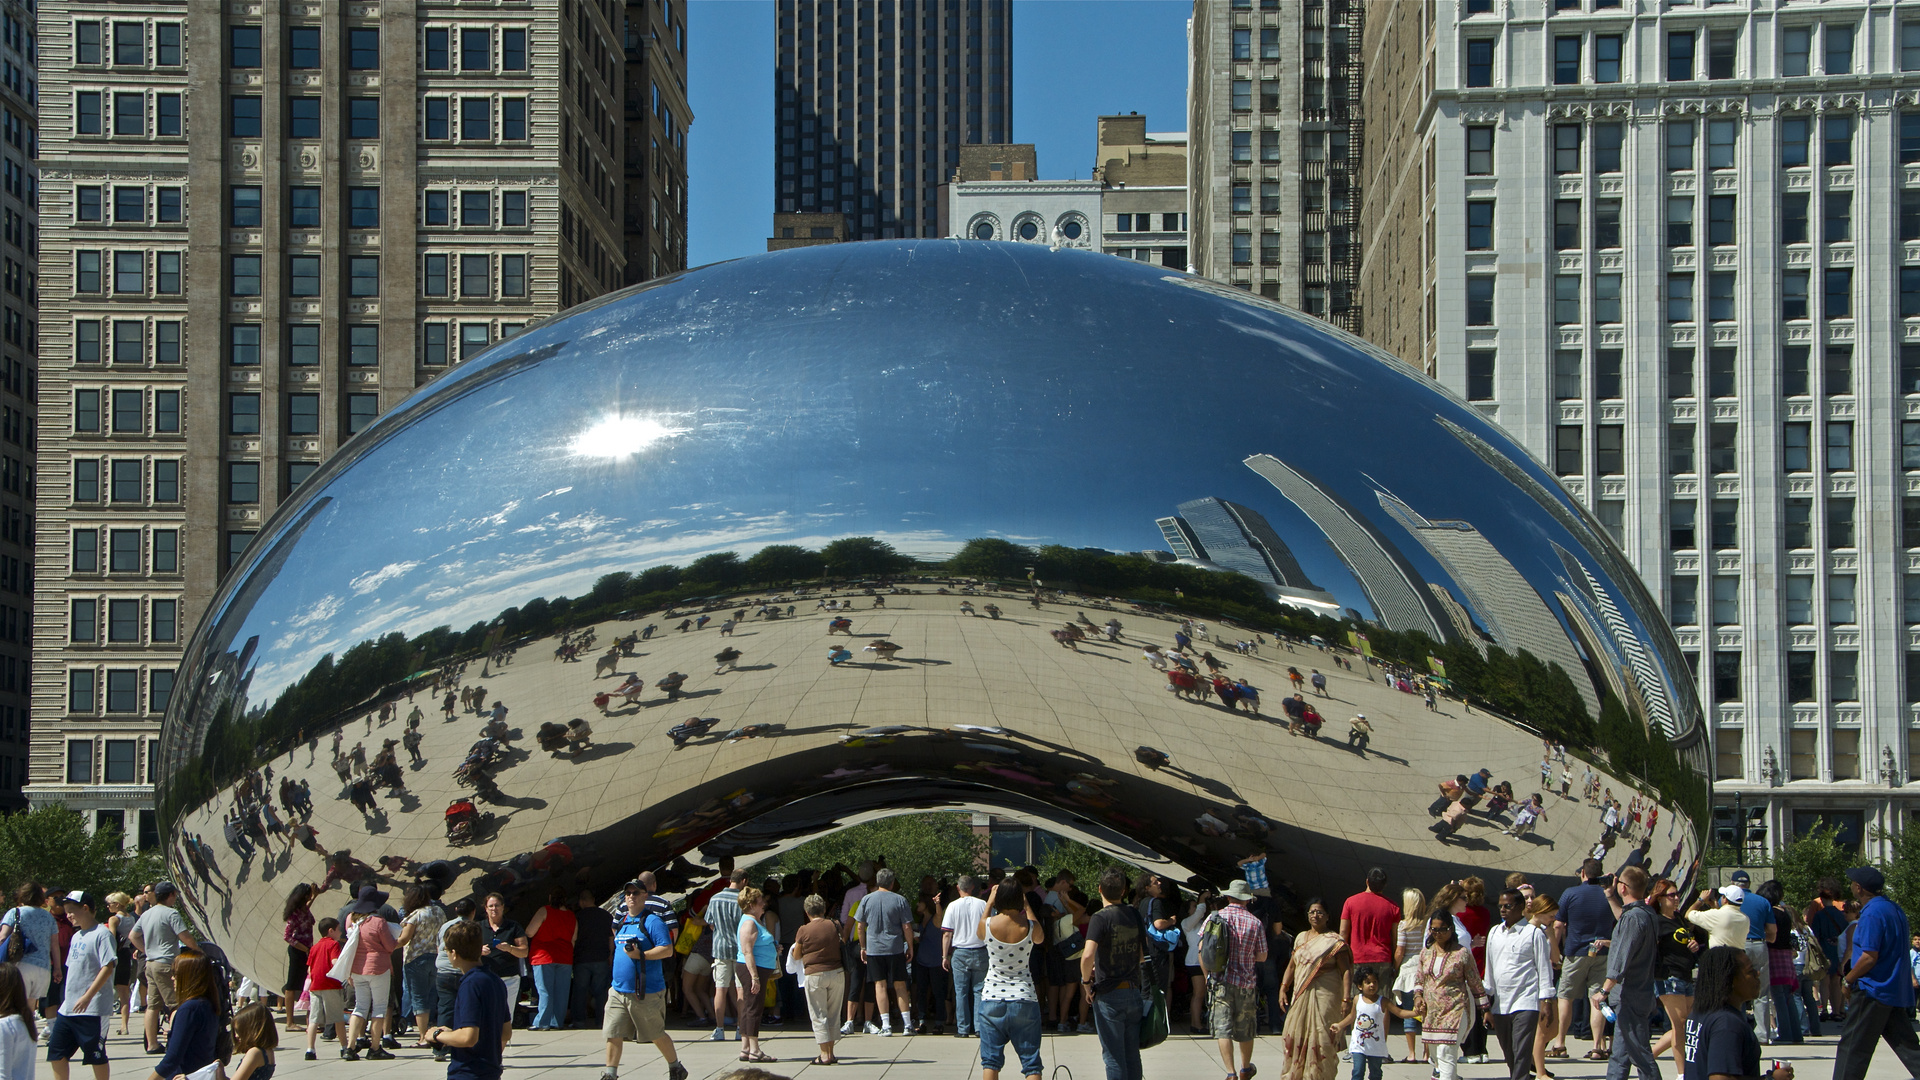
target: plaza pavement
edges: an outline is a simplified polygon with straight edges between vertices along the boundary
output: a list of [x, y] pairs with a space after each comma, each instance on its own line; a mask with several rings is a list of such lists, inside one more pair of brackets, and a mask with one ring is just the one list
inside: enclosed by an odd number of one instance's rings
[[[842, 1064], [830, 1068], [806, 1064], [817, 1051], [807, 1030], [763, 1030], [763, 1047], [780, 1062], [764, 1066], [777, 1076], [832, 1080], [966, 1080], [980, 1076], [977, 1040], [952, 1037], [851, 1037], [839, 1045]], [[504, 1080], [597, 1080], [604, 1058], [604, 1045], [596, 1032], [577, 1031], [553, 1033], [517, 1031], [506, 1055]], [[304, 1034], [294, 1033], [301, 1045], [279, 1051], [275, 1080], [440, 1080], [447, 1074], [425, 1051], [400, 1050], [393, 1061], [346, 1063], [323, 1041], [318, 1062], [302, 1061]], [[1177, 1035], [1142, 1055], [1148, 1080], [1214, 1080], [1222, 1075], [1213, 1040]], [[1048, 1036], [1042, 1050], [1048, 1080], [1105, 1080], [1097, 1039], [1094, 1035]], [[678, 1050], [693, 1080], [722, 1076], [740, 1065], [736, 1042], [721, 1044], [693, 1040], [702, 1033], [674, 1029]], [[1802, 1046], [1763, 1048], [1763, 1055], [1793, 1063], [1799, 1080], [1828, 1080], [1835, 1040], [1830, 1034]], [[141, 1054], [136, 1018], [134, 1035], [110, 1038], [111, 1080], [144, 1080], [157, 1059]], [[621, 1080], [661, 1080], [667, 1073], [658, 1053], [650, 1045], [630, 1044], [625, 1048]], [[1254, 1062], [1265, 1076], [1278, 1077], [1282, 1070], [1280, 1038], [1264, 1037], [1255, 1049]], [[1557, 1062], [1549, 1064], [1557, 1080], [1601, 1080], [1605, 1063]], [[1875, 1056], [1868, 1080], [1893, 1080], [1906, 1075], [1884, 1044]], [[1384, 1069], [1388, 1080], [1427, 1080], [1428, 1067], [1393, 1063]], [[1505, 1080], [1503, 1065], [1461, 1066], [1462, 1080]], [[1017, 1077], [1017, 1062], [1009, 1050], [1009, 1066], [1003, 1076]], [[1673, 1080], [1671, 1057], [1662, 1059], [1663, 1077]], [[1341, 1062], [1337, 1080], [1346, 1080], [1348, 1064]], [[1395, 1035], [1392, 1045], [1403, 1053], [1405, 1040]], [[87, 1076], [76, 1062], [74, 1076]]]

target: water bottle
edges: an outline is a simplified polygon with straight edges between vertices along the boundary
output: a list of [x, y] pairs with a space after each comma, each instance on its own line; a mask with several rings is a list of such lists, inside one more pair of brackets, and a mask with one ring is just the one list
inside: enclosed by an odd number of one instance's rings
[[1616, 1016], [1615, 1011], [1611, 1004], [1603, 1002], [1600, 1007], [1601, 1014], [1607, 1022], [1611, 1023], [1615, 1022]]

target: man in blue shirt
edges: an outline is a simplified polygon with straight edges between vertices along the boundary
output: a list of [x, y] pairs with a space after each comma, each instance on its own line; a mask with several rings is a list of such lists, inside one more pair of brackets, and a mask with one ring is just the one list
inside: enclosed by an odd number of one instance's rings
[[647, 908], [651, 896], [648, 879], [631, 881], [625, 887], [625, 906], [614, 936], [614, 955], [610, 990], [604, 1013], [603, 1034], [606, 1041], [606, 1065], [600, 1080], [616, 1080], [625, 1040], [652, 1042], [667, 1061], [669, 1080], [685, 1080], [689, 1072], [678, 1059], [674, 1041], [666, 1032], [664, 1020], [665, 992], [664, 961], [673, 955], [673, 939], [661, 917]]
[[1847, 871], [1853, 896], [1862, 906], [1854, 928], [1850, 963], [1842, 978], [1853, 993], [1842, 1027], [1833, 1065], [1834, 1080], [1864, 1080], [1877, 1042], [1883, 1037], [1912, 1076], [1920, 1076], [1920, 1042], [1908, 1014], [1916, 1004], [1912, 970], [1902, 961], [1910, 935], [1908, 919], [1900, 907], [1882, 895], [1885, 885], [1883, 874], [1869, 865]]
[[[1775, 940], [1779, 928], [1775, 925], [1772, 903], [1754, 891], [1749, 874], [1743, 870], [1736, 870], [1729, 879], [1744, 890], [1744, 896], [1740, 903], [1741, 912], [1750, 920], [1745, 950], [1756, 971], [1764, 972], [1769, 970], [1769, 943]], [[1771, 1044], [1770, 1031], [1774, 1028], [1771, 994], [1762, 994], [1753, 1001], [1756, 1033], [1763, 1044]]]
[[424, 1037], [431, 1046], [449, 1048], [451, 1058], [447, 1072], [448, 1080], [501, 1080], [504, 1045], [511, 1040], [512, 1027], [505, 984], [499, 977], [480, 967], [482, 936], [478, 924], [459, 920], [448, 925], [442, 940], [454, 966], [463, 974], [456, 994], [450, 1023], [429, 1029]]

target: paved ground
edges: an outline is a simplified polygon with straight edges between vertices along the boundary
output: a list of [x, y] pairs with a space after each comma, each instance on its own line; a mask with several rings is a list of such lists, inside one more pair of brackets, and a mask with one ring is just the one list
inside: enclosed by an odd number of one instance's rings
[[[806, 1065], [816, 1050], [805, 1032], [767, 1033], [762, 1043], [781, 1062], [766, 1067], [779, 1076], [805, 1076], [813, 1080], [968, 1080], [980, 1074], [976, 1041], [951, 1037], [881, 1038], [856, 1035], [840, 1045], [843, 1064], [832, 1068]], [[595, 1079], [603, 1062], [604, 1043], [588, 1032], [540, 1033], [520, 1031], [508, 1050], [506, 1078], [516, 1080], [545, 1076]], [[425, 1051], [403, 1051], [391, 1062], [342, 1063], [324, 1042], [320, 1061], [304, 1063], [297, 1048], [279, 1055], [276, 1079], [295, 1077], [305, 1080], [363, 1077], [385, 1080], [436, 1080], [446, 1073]], [[1221, 1075], [1211, 1040], [1177, 1036], [1143, 1055], [1146, 1075], [1153, 1080], [1204, 1080]], [[1101, 1080], [1105, 1076], [1095, 1036], [1047, 1036], [1042, 1053], [1049, 1080]], [[690, 1041], [693, 1032], [675, 1032], [694, 1080], [721, 1076], [737, 1065], [737, 1043], [718, 1044]], [[1794, 1063], [1799, 1080], [1825, 1080], [1830, 1074], [1834, 1040], [1831, 1035], [1803, 1046], [1767, 1048], [1766, 1055]], [[144, 1080], [156, 1059], [141, 1055], [138, 1035], [111, 1039], [113, 1080]], [[628, 1046], [621, 1074], [624, 1080], [657, 1080], [666, 1074], [658, 1054], [651, 1047]], [[1562, 1062], [1550, 1066], [1558, 1080], [1597, 1080], [1605, 1074], [1603, 1064]], [[1268, 1076], [1280, 1074], [1280, 1039], [1264, 1038], [1256, 1049], [1254, 1060]], [[1884, 1045], [1876, 1055], [1869, 1080], [1892, 1080], [1905, 1074]], [[1467, 1080], [1493, 1080], [1507, 1076], [1503, 1065], [1463, 1066], [1460, 1074]], [[1388, 1065], [1384, 1074], [1394, 1080], [1425, 1080], [1427, 1069], [1416, 1065]], [[1671, 1059], [1665, 1059], [1663, 1072], [1673, 1077]], [[1404, 1051], [1404, 1042], [1396, 1036], [1394, 1045]], [[1343, 1062], [1338, 1078], [1347, 1078]]]

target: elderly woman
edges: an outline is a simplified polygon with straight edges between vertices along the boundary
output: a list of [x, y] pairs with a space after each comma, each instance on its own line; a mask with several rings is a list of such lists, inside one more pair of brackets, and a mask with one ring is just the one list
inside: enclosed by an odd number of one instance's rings
[[767, 1063], [778, 1060], [762, 1052], [759, 1040], [759, 1026], [765, 1010], [764, 1000], [766, 984], [779, 970], [777, 934], [763, 921], [769, 901], [762, 890], [748, 886], [741, 889], [737, 901], [741, 912], [735, 960], [735, 984], [738, 1030], [742, 1046], [741, 1061]]
[[1426, 1044], [1439, 1080], [1456, 1080], [1461, 1043], [1479, 1015], [1486, 1011], [1488, 1000], [1471, 953], [1460, 940], [1455, 919], [1443, 910], [1435, 910], [1429, 918], [1427, 944], [1419, 959], [1419, 982], [1414, 1011], [1421, 1014], [1422, 1041]]
[[825, 898], [815, 893], [806, 897], [802, 904], [807, 921], [796, 930], [791, 953], [804, 966], [803, 981], [808, 1012], [819, 1053], [810, 1064], [829, 1065], [838, 1063], [832, 1049], [838, 1037], [837, 1027], [845, 996], [845, 974], [842, 967], [840, 927], [836, 922], [826, 917], [828, 906]]

